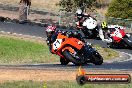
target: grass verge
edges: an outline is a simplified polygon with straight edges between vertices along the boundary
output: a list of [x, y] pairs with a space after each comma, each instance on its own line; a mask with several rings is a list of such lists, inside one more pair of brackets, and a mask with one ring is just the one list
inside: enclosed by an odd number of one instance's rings
[[[50, 53], [49, 50], [49, 49], [45, 42], [41, 43], [37, 41], [30, 41], [26, 39], [27, 40], [23, 40], [18, 38], [14, 38], [7, 36], [9, 37], [4, 36], [0, 36], [0, 63], [11, 63], [15, 64], [20, 63], [40, 63], [59, 62], [59, 57]], [[99, 46], [94, 47], [100, 52], [104, 59], [109, 59], [114, 58], [119, 56], [119, 54], [115, 51], [111, 49], [106, 48], [102, 48]]]
[[57, 57], [56, 55], [52, 55], [49, 51], [48, 46], [47, 47], [46, 43], [41, 44], [41, 43], [34, 42], [30, 41], [17, 39], [13, 38], [5, 37], [0, 37], [0, 63], [42, 63], [55, 62], [57, 61]]
[[21, 81], [17, 82], [9, 82], [0, 84], [0, 88], [106, 88], [107, 85], [107, 88], [132, 88], [132, 84], [86, 84], [82, 86], [78, 85], [76, 82], [70, 81], [54, 81], [44, 82], [40, 82], [26, 81]]
[[95, 47], [100, 54], [102, 55], [105, 60], [108, 60], [113, 59], [117, 57], [119, 57], [119, 53], [112, 49], [108, 48], [103, 48], [99, 45], [95, 45]]

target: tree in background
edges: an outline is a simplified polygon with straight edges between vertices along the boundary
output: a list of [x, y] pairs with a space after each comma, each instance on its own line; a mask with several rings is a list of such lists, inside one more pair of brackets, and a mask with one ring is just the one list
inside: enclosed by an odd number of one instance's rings
[[132, 19], [132, 0], [112, 0], [112, 1], [109, 6], [108, 11], [106, 14], [107, 17], [112, 17], [121, 18], [125, 19], [128, 18]]
[[64, 8], [64, 10], [68, 12], [72, 12], [76, 11], [77, 8], [80, 8], [84, 10], [84, 9], [88, 8], [92, 8], [93, 4], [96, 0], [60, 0], [59, 5]]
[[112, 0], [96, 0], [95, 4], [93, 5], [97, 8], [106, 8], [109, 4], [111, 1]]

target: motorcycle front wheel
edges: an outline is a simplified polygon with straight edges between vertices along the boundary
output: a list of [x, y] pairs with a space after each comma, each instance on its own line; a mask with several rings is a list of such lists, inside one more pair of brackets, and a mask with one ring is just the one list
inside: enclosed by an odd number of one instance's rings
[[123, 37], [123, 40], [128, 47], [132, 49], [132, 42], [129, 38], [125, 37], [124, 39]]
[[[86, 64], [86, 63], [80, 55], [77, 55], [75, 58], [68, 50], [64, 50], [63, 55], [70, 61], [76, 65], [82, 65]], [[78, 58], [77, 59], [77, 57], [78, 57]]]
[[94, 53], [93, 51], [92, 58], [92, 63], [96, 65], [101, 65], [103, 62], [103, 58], [96, 50]]

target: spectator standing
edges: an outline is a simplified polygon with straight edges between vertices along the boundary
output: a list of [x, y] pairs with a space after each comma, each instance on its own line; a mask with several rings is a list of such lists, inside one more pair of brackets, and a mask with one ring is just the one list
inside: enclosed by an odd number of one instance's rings
[[27, 21], [27, 17], [29, 14], [29, 9], [31, 5], [31, 0], [20, 0], [19, 5], [19, 20], [20, 22], [24, 22]]

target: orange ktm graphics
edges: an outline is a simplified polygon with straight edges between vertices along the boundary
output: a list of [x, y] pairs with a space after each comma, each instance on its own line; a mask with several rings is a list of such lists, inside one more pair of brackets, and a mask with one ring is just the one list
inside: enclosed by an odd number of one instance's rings
[[103, 59], [101, 55], [90, 45], [88, 44], [90, 43], [85, 43], [77, 38], [73, 37], [66, 37], [68, 36], [61, 33], [58, 33], [57, 36], [56, 40], [52, 43], [52, 53], [57, 55], [60, 56], [60, 61], [62, 65], [66, 65], [70, 62], [71, 62], [76, 65], [83, 65], [88, 63], [92, 63], [96, 65], [101, 65], [103, 63]]

